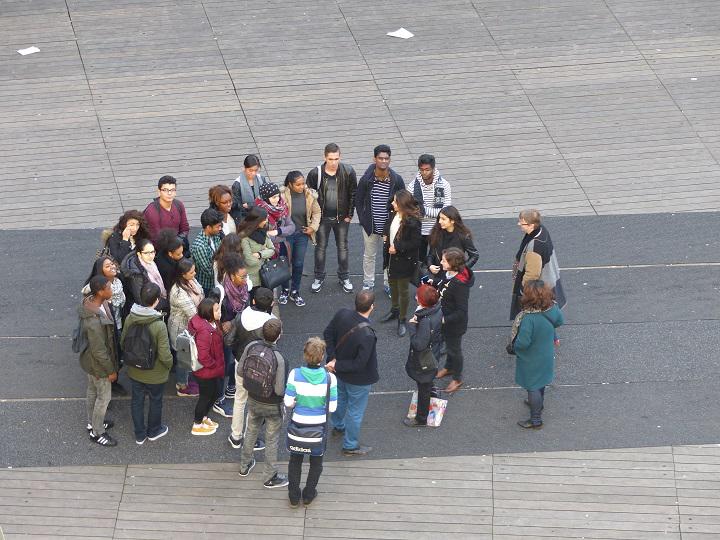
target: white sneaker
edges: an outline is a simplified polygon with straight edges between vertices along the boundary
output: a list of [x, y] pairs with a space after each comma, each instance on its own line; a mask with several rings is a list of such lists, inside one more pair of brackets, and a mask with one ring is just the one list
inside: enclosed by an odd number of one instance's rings
[[346, 280], [340, 280], [340, 284], [341, 284], [344, 291], [344, 292], [348, 293], [352, 293], [353, 291], [353, 286], [350, 280], [348, 279], [344, 279]]
[[315, 279], [312, 284], [311, 287], [311, 292], [316, 293], [320, 291], [323, 285], [324, 281], [325, 280]]

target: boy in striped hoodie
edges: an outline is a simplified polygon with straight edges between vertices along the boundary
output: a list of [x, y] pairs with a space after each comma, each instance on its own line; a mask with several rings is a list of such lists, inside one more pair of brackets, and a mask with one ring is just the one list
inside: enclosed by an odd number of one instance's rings
[[[298, 424], [309, 425], [325, 425], [326, 431], [329, 427], [326, 414], [326, 406], [331, 413], [337, 409], [337, 384], [336, 377], [324, 369], [321, 365], [326, 349], [325, 341], [318, 337], [311, 337], [306, 341], [303, 351], [306, 365], [292, 370], [288, 377], [284, 400], [286, 407], [293, 410], [292, 421]], [[322, 471], [324, 447], [309, 456], [310, 467], [305, 487], [301, 493], [300, 486], [301, 472], [304, 454], [291, 453], [288, 467], [289, 493], [290, 507], [297, 508], [301, 495], [305, 506], [309, 506], [317, 495], [316, 487]], [[329, 404], [326, 403], [327, 388], [330, 384]]]

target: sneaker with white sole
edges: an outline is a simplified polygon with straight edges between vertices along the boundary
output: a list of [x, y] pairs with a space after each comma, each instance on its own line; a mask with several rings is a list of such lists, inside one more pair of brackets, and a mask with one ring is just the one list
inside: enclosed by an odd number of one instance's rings
[[374, 283], [363, 283], [362, 290], [364, 291], [373, 290], [374, 288]]
[[321, 289], [324, 283], [324, 280], [319, 279], [315, 279], [311, 285], [311, 291], [314, 293], [318, 293]]
[[136, 437], [136, 441], [135, 441], [137, 445], [142, 445], [146, 442], [147, 438], [148, 437], [144, 437], [141, 439], [137, 439]]
[[[114, 427], [114, 422], [111, 420], [105, 420], [103, 426], [105, 431]], [[92, 425], [93, 424], [89, 423], [86, 425], [86, 429], [88, 433], [88, 435], [92, 435]]]
[[219, 428], [219, 423], [215, 422], [209, 418], [205, 417], [202, 422], [203, 424], [215, 429]]
[[148, 436], [147, 439], [151, 441], [155, 441], [165, 436], [169, 432], [169, 428], [165, 425], [161, 425], [160, 427], [160, 431], [156, 434], [152, 436]]
[[100, 435], [96, 436], [92, 434], [90, 436], [91, 440], [99, 445], [109, 447], [113, 447], [118, 445], [117, 441], [111, 436], [106, 432], [105, 432]]
[[239, 439], [235, 439], [231, 433], [228, 437], [228, 440], [232, 448], [237, 449], [243, 448], [242, 447], [243, 443], [243, 439], [241, 436]]
[[234, 399], [236, 392], [236, 386], [233, 384], [232, 386], [228, 385], [224, 391], [224, 395], [226, 399]]
[[348, 293], [352, 293], [354, 289], [352, 284], [350, 280], [348, 279], [343, 279], [345, 280], [340, 280], [340, 283], [342, 287], [344, 292]]
[[244, 477], [248, 476], [256, 464], [256, 460], [252, 457], [251, 460], [249, 464], [245, 467], [241, 467], [240, 471], [238, 472], [239, 476]]
[[278, 303], [281, 305], [286, 305], [288, 302], [288, 291], [283, 289], [280, 293], [278, 297]]
[[301, 307], [305, 306], [306, 304], [303, 298], [299, 295], [298, 291], [292, 291], [289, 296], [289, 300], [295, 303], [296, 306]]
[[194, 424], [193, 425], [191, 432], [192, 435], [201, 436], [211, 435], [215, 433], [217, 429], [216, 427], [213, 427], [204, 423]]
[[213, 411], [219, 414], [224, 417], [228, 418], [232, 418], [233, 412], [233, 404], [226, 400], [224, 398], [222, 402], [216, 402], [213, 406]]
[[283, 475], [277, 472], [272, 478], [264, 482], [263, 486], [270, 489], [277, 488], [286, 487], [289, 483], [287, 476]]
[[386, 283], [383, 287], [383, 289], [388, 298], [391, 298], [391, 290], [389, 285], [387, 284]]

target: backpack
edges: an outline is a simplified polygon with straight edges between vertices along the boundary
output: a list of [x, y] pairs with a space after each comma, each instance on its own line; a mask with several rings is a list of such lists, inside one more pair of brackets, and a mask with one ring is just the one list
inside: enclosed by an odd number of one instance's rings
[[149, 324], [134, 324], [127, 328], [122, 345], [124, 363], [132, 367], [142, 370], [153, 370], [156, 360], [156, 354], [154, 341], [149, 329]]
[[86, 332], [83, 324], [82, 319], [78, 318], [78, 322], [77, 327], [73, 330], [72, 337], [72, 343], [71, 347], [73, 352], [81, 354], [86, 350], [89, 345]]
[[176, 337], [176, 346], [178, 366], [182, 369], [194, 372], [199, 370], [205, 367], [199, 362], [198, 352], [194, 336], [186, 329]]
[[264, 399], [270, 398], [274, 392], [274, 385], [277, 366], [277, 361], [273, 348], [262, 341], [256, 341], [249, 345], [246, 352], [246, 357], [242, 367], [243, 387], [247, 390], [249, 395]]

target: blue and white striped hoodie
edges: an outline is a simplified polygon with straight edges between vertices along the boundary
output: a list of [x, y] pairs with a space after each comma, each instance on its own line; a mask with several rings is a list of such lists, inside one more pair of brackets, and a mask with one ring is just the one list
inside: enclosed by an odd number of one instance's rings
[[311, 425], [317, 425], [326, 423], [325, 409], [326, 405], [327, 382], [330, 383], [330, 396], [329, 411], [334, 412], [337, 407], [337, 381], [335, 375], [328, 373], [322, 366], [312, 367], [305, 366], [291, 370], [289, 374], [285, 392], [284, 403], [289, 408], [294, 408], [292, 420], [298, 424]]

